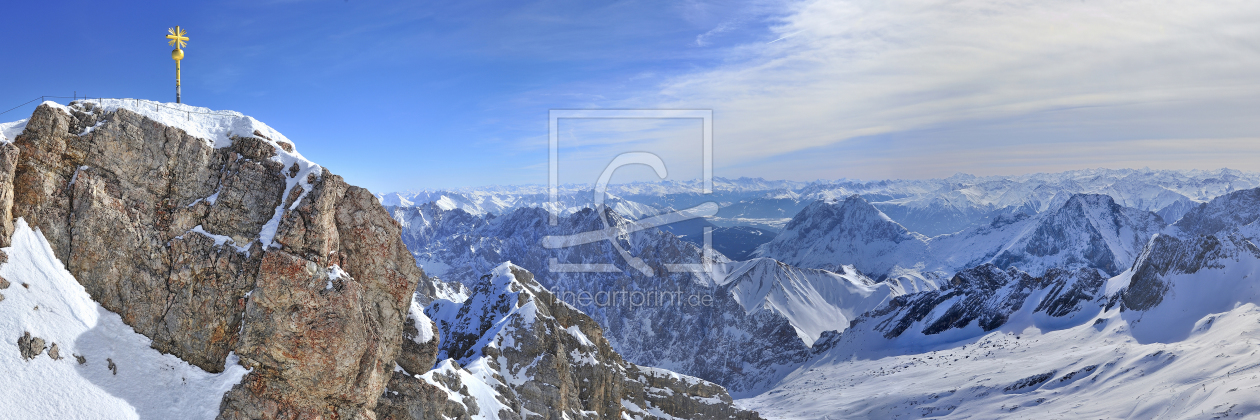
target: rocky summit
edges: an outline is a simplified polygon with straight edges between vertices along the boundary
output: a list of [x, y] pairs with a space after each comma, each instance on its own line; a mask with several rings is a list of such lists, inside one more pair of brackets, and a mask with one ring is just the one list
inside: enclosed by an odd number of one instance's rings
[[155, 119], [160, 117], [116, 104], [76, 103], [66, 107], [47, 102], [36, 109], [22, 133], [0, 147], [0, 198], [7, 243], [13, 217], [22, 218], [43, 233], [57, 257], [95, 300], [152, 341], [152, 347], [210, 372], [223, 371], [230, 352], [253, 370], [225, 396], [219, 418], [372, 418], [376, 400], [389, 378], [403, 335], [403, 324], [412, 293], [423, 275], [402, 245], [397, 225], [366, 190], [351, 185], [293, 151], [293, 145], [260, 123], [238, 114], [218, 117], [236, 130], [256, 125], [259, 129], [243, 133], [230, 131], [208, 139]]
[[[464, 303], [463, 321], [501, 329], [453, 328], [448, 317], [433, 323], [424, 311], [450, 306], [450, 286], [425, 276], [404, 244], [401, 227], [373, 195], [301, 156], [286, 137], [248, 116], [180, 105], [124, 100], [41, 104], [11, 140], [0, 143], [0, 245], [11, 247], [15, 230], [23, 230], [18, 302], [43, 302], [84, 319], [104, 316], [134, 331], [104, 334], [126, 342], [135, 358], [127, 358], [115, 347], [93, 349], [94, 340], [48, 331], [57, 322], [21, 315], [3, 327], [34, 330], [13, 338], [24, 364], [65, 363], [45, 368], [111, 383], [174, 375], [176, 389], [193, 381], [201, 388], [187, 388], [202, 405], [219, 403], [196, 417], [227, 419], [526, 418], [670, 418], [757, 418], [756, 414], [737, 409], [723, 387], [660, 369], [641, 367], [622, 361], [590, 318], [557, 299], [515, 266], [476, 291], [483, 299], [514, 297], [483, 308]], [[152, 403], [134, 383], [115, 390], [143, 417], [169, 417], [171, 401]], [[22, 378], [42, 375], [43, 369], [7, 362]], [[486, 385], [495, 397], [468, 393], [473, 382]], [[503, 373], [524, 372], [522, 366], [532, 366], [529, 380]], [[509, 334], [500, 327], [508, 321], [519, 327]], [[75, 331], [93, 326], [87, 323], [59, 331]], [[56, 268], [26, 269], [33, 264]]]

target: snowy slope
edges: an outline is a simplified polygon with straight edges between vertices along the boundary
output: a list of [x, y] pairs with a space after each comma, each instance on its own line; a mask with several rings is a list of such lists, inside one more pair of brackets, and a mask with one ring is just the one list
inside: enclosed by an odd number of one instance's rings
[[[1131, 268], [1105, 281], [1088, 268], [1073, 272], [1052, 269], [1042, 278], [989, 265], [962, 272], [939, 291], [900, 296], [858, 318], [854, 326], [827, 343], [822, 353], [786, 377], [773, 390], [740, 402], [770, 418], [797, 419], [838, 418], [916, 418], [948, 415], [965, 418], [1023, 417], [1027, 418], [1215, 418], [1252, 415], [1260, 409], [1260, 365], [1255, 346], [1260, 340], [1260, 250], [1256, 226], [1232, 224], [1208, 236], [1172, 231], [1150, 239]], [[1223, 196], [1207, 206], [1232, 214], [1243, 212], [1247, 202]]]
[[727, 263], [718, 267], [720, 285], [749, 313], [760, 311], [772, 312], [787, 319], [801, 340], [809, 347], [826, 331], [839, 331], [847, 327], [850, 320], [906, 292], [900, 285], [886, 282], [877, 283], [864, 276], [851, 267], [843, 268], [837, 272], [795, 268], [765, 257], [748, 261]]
[[1260, 372], [1255, 345], [1260, 342], [1260, 307], [1249, 303], [1227, 311], [1191, 320], [1197, 325], [1191, 337], [1172, 343], [1142, 343], [1131, 334], [1132, 324], [1114, 310], [1097, 319], [1101, 321], [1058, 331], [1039, 331], [1035, 327], [1003, 329], [945, 344], [926, 346], [913, 353], [874, 355], [836, 351], [799, 369], [769, 393], [736, 402], [771, 419], [914, 418], [949, 416], [955, 418], [1203, 418], [1246, 417], [1260, 411]]
[[[1260, 343], [1260, 300], [1252, 278], [1260, 267], [1254, 256], [1224, 268], [1176, 278], [1170, 300], [1149, 311], [1121, 311], [1118, 306], [1100, 313], [1101, 307], [1087, 303], [1065, 322], [1046, 324], [1035, 312], [1036, 292], [999, 327], [987, 332], [977, 323], [930, 336], [920, 332], [920, 322], [892, 341], [863, 327], [847, 330], [839, 345], [792, 373], [773, 390], [739, 403], [770, 418], [801, 419], [864, 417], [911, 418], [951, 415], [965, 418], [1030, 417], [1097, 418], [1208, 418], [1253, 413], [1260, 409], [1255, 343]], [[932, 312], [928, 319], [944, 320], [948, 313], [943, 307]]]
[[24, 130], [28, 119], [23, 119], [17, 121], [5, 123], [0, 123], [0, 141], [7, 142], [11, 142]]
[[[0, 275], [11, 284], [0, 292], [0, 334], [8, 344], [0, 346], [0, 387], [8, 396], [0, 399], [1, 417], [32, 419], [97, 418], [126, 419], [155, 418], [212, 419], [219, 414], [219, 404], [224, 394], [248, 372], [230, 356], [224, 373], [210, 374], [171, 355], [161, 354], [150, 347], [150, 340], [125, 325], [119, 316], [100, 307], [65, 269], [41, 234], [18, 218], [11, 248], [2, 249], [8, 256], [8, 262], [0, 265]], [[44, 340], [44, 348], [32, 359], [24, 361], [13, 341], [26, 333]], [[51, 359], [49, 352], [55, 343], [60, 360]]]

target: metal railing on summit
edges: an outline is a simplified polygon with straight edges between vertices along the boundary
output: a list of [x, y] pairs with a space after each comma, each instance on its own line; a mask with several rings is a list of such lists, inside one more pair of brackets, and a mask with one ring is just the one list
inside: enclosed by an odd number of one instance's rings
[[[103, 104], [104, 100], [130, 100], [135, 101], [135, 107], [141, 106], [141, 99], [129, 98], [110, 98], [78, 96], [76, 91], [76, 95], [69, 97], [62, 96], [44, 95], [3, 111], [0, 116], [16, 110], [37, 101], [41, 103], [49, 99], [72, 99], [72, 101], [97, 101], [98, 104]], [[191, 118], [191, 114], [214, 115], [233, 115], [225, 112], [208, 112], [183, 109], [168, 106], [162, 103], [154, 101], [150, 101], [155, 110], [163, 108], [185, 113], [187, 118]]]

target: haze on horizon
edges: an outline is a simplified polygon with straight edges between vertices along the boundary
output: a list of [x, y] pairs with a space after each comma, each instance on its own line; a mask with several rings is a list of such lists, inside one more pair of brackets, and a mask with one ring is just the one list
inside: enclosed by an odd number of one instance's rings
[[[10, 4], [14, 16], [51, 17], [76, 30], [47, 31], [41, 19], [13, 19], [0, 30], [14, 64], [0, 69], [5, 108], [39, 96], [69, 94], [173, 100], [173, 70], [163, 36], [166, 28], [180, 24], [189, 31], [183, 93], [186, 104], [244, 112], [287, 134], [307, 157], [336, 170], [350, 182], [380, 192], [490, 185], [547, 184], [549, 109], [713, 109], [715, 176], [795, 180], [944, 178], [956, 173], [1007, 175], [1091, 168], [1260, 169], [1260, 25], [1260, 2], [1201, 1], [1050, 3], [989, 0], [876, 2], [804, 0], [686, 1], [554, 1], [526, 4], [498, 1], [454, 4], [278, 1], [177, 4], [162, 8], [82, 2]], [[560, 122], [561, 183], [591, 183], [618, 152], [651, 151], [666, 160], [672, 180], [700, 177], [697, 120], [586, 120]], [[619, 170], [613, 182], [651, 181], [657, 178], [643, 166]], [[4, 122], [24, 118], [30, 109], [0, 116]]]
[[[822, 178], [810, 180], [786, 179], [772, 179], [761, 177], [734, 177], [730, 178], [717, 176], [715, 183], [732, 182], [741, 178], [762, 181], [768, 184], [779, 183], [788, 183], [806, 185], [813, 183], [832, 184], [854, 183], [859, 184], [889, 181], [937, 181], [960, 177], [974, 177], [980, 180], [991, 179], [1015, 179], [1040, 175], [1051, 175], [1075, 172], [1087, 173], [1093, 171], [1124, 171], [1155, 172], [1172, 171], [1182, 173], [1192, 173], [1196, 172], [1213, 174], [1236, 171], [1245, 174], [1256, 174], [1258, 171], [1248, 171], [1231, 168], [1201, 169], [1158, 169], [1146, 167], [1142, 168], [1105, 168], [1097, 167], [1051, 172], [1034, 171], [1025, 173], [1001, 173], [982, 175], [960, 172], [941, 177], [905, 178], [838, 178], [832, 179]], [[410, 194], [445, 191], [484, 191], [522, 192], [527, 191], [542, 193], [546, 191], [547, 183], [529, 183], [469, 185], [464, 186], [429, 188], [424, 187], [387, 191], [374, 191], [377, 195], [399, 194], [404, 197]], [[609, 186], [627, 186], [675, 183], [692, 186], [699, 188], [703, 182], [702, 178], [691, 179], [643, 180], [632, 180], [612, 181]], [[595, 184], [575, 182], [559, 184], [559, 190], [564, 191], [591, 189]]]

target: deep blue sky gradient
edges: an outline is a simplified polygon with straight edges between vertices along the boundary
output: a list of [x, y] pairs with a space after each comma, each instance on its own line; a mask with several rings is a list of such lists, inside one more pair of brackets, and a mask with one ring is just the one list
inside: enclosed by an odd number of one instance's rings
[[[173, 64], [163, 35], [168, 27], [183, 25], [190, 37], [183, 66], [185, 104], [245, 112], [286, 134], [305, 156], [376, 192], [499, 184], [546, 184], [548, 109], [661, 108], [714, 110], [716, 175], [798, 180], [946, 176], [959, 171], [987, 175], [1100, 167], [1260, 169], [1260, 24], [1260, 2], [1227, 0], [1210, 3], [1182, 0], [1145, 4], [1116, 0], [1082, 3], [985, 0], [752, 0], [730, 1], [582, 0], [457, 2], [332, 0], [246, 1], [215, 2], [8, 2], [0, 22], [0, 111], [42, 95], [84, 95], [173, 101]], [[671, 164], [693, 158], [695, 125], [620, 128], [579, 125], [564, 127], [563, 181], [589, 182], [616, 153], [645, 150], [659, 153]], [[695, 177], [694, 164], [680, 163], [675, 178]], [[33, 106], [0, 116], [4, 122], [25, 118]], [[650, 172], [639, 169], [614, 180], [650, 179]]]
[[[92, 1], [8, 3], [0, 34], [7, 64], [0, 66], [0, 107], [5, 109], [42, 95], [122, 97], [174, 101], [174, 68], [164, 36], [168, 27], [182, 25], [191, 37], [183, 64], [183, 100], [187, 104], [239, 111], [262, 120], [298, 143], [300, 152], [356, 183], [379, 191], [505, 183], [545, 183], [547, 109], [597, 107], [623, 93], [654, 84], [659, 76], [722, 61], [718, 46], [698, 47], [696, 37], [735, 14], [749, 12], [736, 2], [714, 5], [666, 1], [432, 2], [433, 1], [262, 1], [123, 3]], [[732, 44], [771, 33], [751, 20], [742, 29], [711, 38], [713, 43]], [[31, 105], [0, 118], [7, 122], [29, 116]]]

